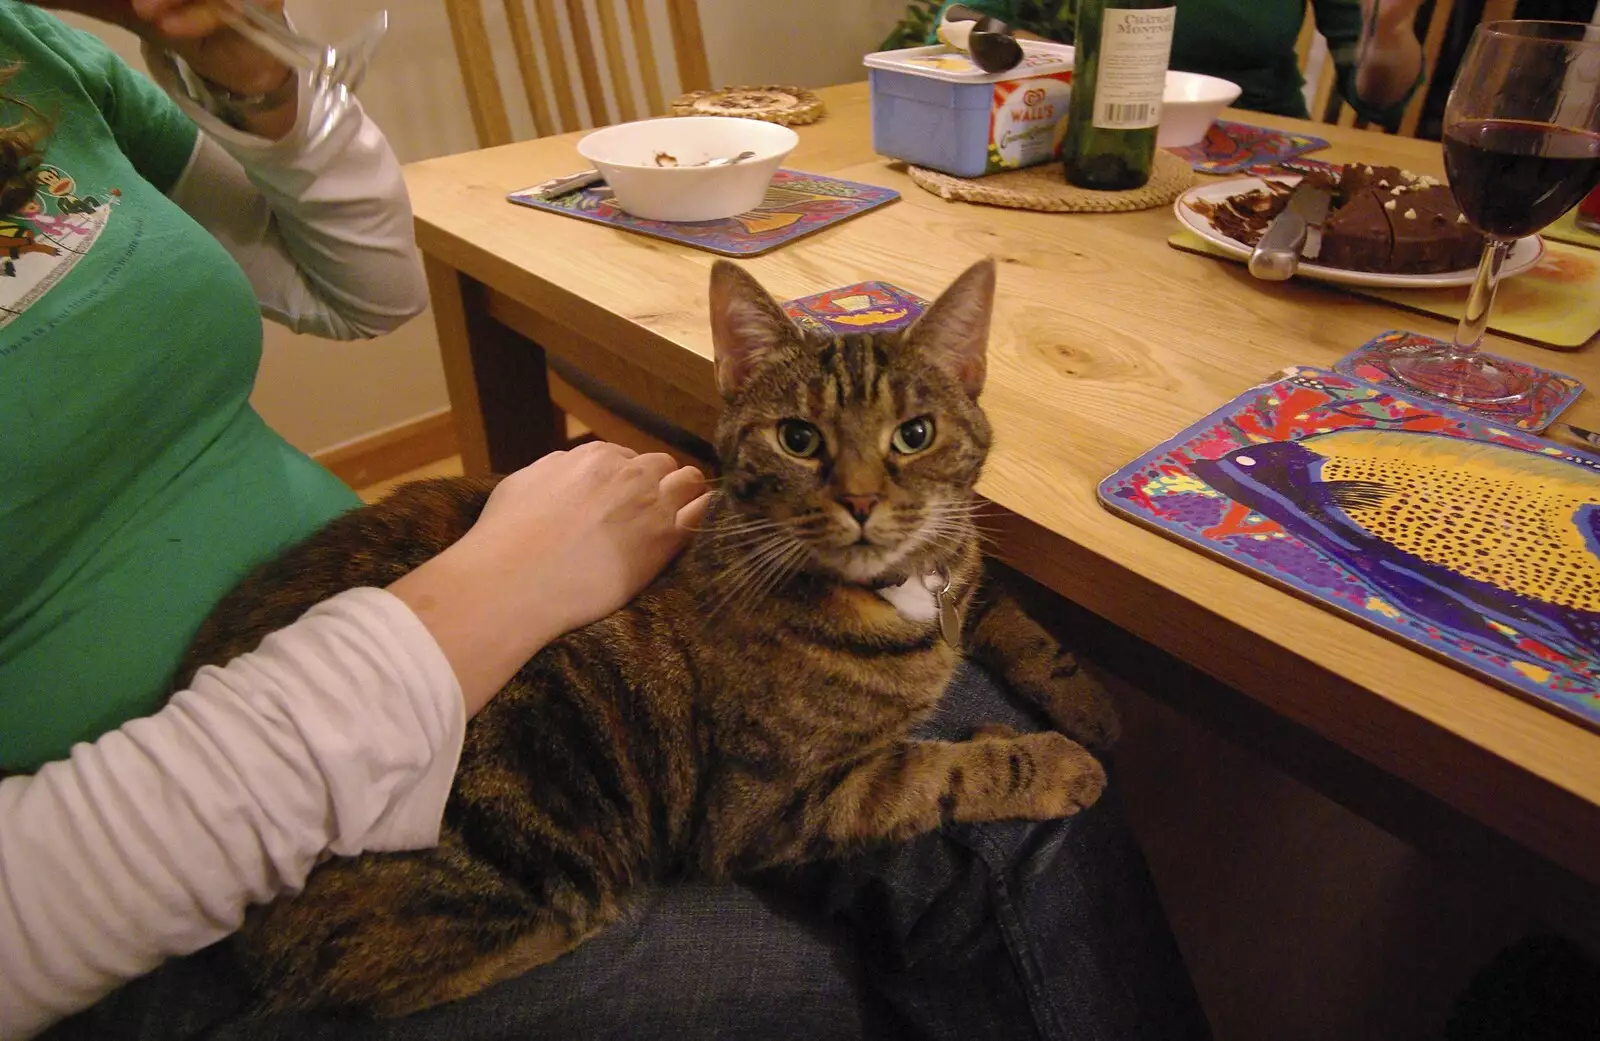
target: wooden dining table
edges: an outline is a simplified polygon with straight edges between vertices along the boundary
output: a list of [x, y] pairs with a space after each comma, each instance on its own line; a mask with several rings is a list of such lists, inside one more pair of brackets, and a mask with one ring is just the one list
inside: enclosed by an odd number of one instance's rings
[[[901, 200], [744, 263], [778, 299], [791, 299], [863, 280], [884, 279], [930, 299], [975, 259], [997, 257], [1001, 271], [983, 403], [995, 430], [994, 448], [978, 491], [991, 502], [993, 552], [1038, 583], [1206, 676], [1250, 708], [1388, 784], [1367, 804], [1377, 813], [1414, 793], [1443, 816], [1470, 823], [1531, 868], [1534, 887], [1600, 884], [1600, 735], [1464, 672], [1118, 517], [1097, 502], [1096, 487], [1106, 476], [1288, 365], [1326, 366], [1379, 333], [1397, 327], [1448, 338], [1449, 324], [1309, 281], [1259, 283], [1239, 264], [1177, 251], [1166, 240], [1179, 228], [1170, 207], [1103, 215], [1038, 213], [944, 201], [913, 184], [904, 167], [873, 153], [866, 83], [822, 89], [826, 119], [799, 130], [800, 143], [785, 166], [897, 189]], [[406, 172], [428, 271], [450, 393], [467, 471], [505, 470], [526, 463], [555, 442], [544, 365], [554, 359], [693, 433], [709, 437], [718, 411], [707, 304], [708, 252], [508, 203], [506, 193], [585, 166], [570, 134], [415, 163]], [[1443, 172], [1438, 143], [1251, 113], [1234, 117], [1328, 138], [1320, 159], [1393, 164], [1422, 174]], [[1556, 367], [1600, 387], [1600, 362], [1591, 349], [1562, 355], [1491, 335], [1490, 350]], [[1600, 402], [1589, 392], [1566, 418], [1600, 428]]]

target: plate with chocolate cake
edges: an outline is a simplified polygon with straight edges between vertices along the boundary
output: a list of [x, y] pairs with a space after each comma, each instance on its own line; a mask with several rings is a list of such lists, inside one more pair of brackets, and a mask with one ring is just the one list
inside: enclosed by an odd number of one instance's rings
[[[1434, 288], [1472, 285], [1485, 238], [1460, 213], [1448, 186], [1435, 178], [1388, 166], [1349, 163], [1330, 172], [1307, 174], [1325, 180], [1332, 193], [1332, 203], [1318, 242], [1314, 236], [1297, 274], [1330, 282], [1388, 288]], [[1274, 218], [1283, 211], [1301, 176], [1234, 178], [1193, 188], [1176, 200], [1175, 213], [1184, 226], [1225, 252], [1245, 260]], [[1535, 267], [1545, 250], [1539, 235], [1518, 239], [1501, 270], [1504, 278]]]

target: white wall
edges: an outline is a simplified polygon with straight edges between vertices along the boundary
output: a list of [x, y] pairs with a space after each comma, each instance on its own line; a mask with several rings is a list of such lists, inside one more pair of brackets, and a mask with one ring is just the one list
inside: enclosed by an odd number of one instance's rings
[[[266, 348], [254, 400], [264, 417], [300, 448], [311, 452], [448, 405], [430, 316], [422, 318], [393, 335], [371, 343], [331, 344], [268, 326]], [[386, 6], [392, 14], [391, 30], [362, 91], [363, 102], [385, 131], [404, 162], [473, 149], [475, 141], [442, 0], [339, 0], [338, 4], [289, 0], [297, 25], [311, 36], [333, 40], [364, 17]], [[860, 56], [874, 48], [905, 6], [898, 0], [812, 0], [806, 3], [741, 0], [699, 0], [713, 82], [720, 84], [781, 82], [814, 87], [861, 78]], [[139, 49], [128, 35], [80, 19], [77, 23], [97, 30], [137, 66]], [[484, 0], [492, 18], [502, 17], [499, 4]]]

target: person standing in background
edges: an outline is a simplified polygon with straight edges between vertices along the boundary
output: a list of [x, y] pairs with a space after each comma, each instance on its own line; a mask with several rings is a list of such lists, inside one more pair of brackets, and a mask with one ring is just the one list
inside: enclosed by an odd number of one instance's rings
[[[1414, 25], [1421, 0], [1185, 0], [1178, 4], [1170, 68], [1228, 79], [1243, 89], [1236, 107], [1298, 118], [1308, 118], [1296, 48], [1308, 1], [1337, 70], [1339, 91], [1361, 118], [1385, 127], [1397, 124], [1409, 99], [1424, 79], [1424, 61]], [[1075, 0], [961, 0], [966, 7], [1006, 22], [1022, 35], [1068, 43], [1074, 40]], [[887, 49], [938, 42], [933, 34], [944, 13], [957, 0], [918, 0], [883, 46]]]

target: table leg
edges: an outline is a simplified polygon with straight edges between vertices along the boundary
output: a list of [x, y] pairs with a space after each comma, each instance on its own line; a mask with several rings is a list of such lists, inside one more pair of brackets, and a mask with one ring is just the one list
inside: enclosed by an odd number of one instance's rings
[[425, 255], [424, 259], [449, 396], [456, 425], [464, 472], [470, 475], [511, 472], [565, 445], [565, 416], [550, 400], [544, 352], [539, 346], [488, 316], [486, 287], [436, 257]]

